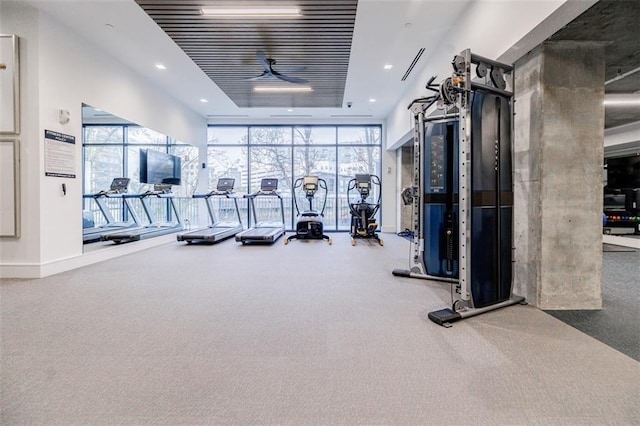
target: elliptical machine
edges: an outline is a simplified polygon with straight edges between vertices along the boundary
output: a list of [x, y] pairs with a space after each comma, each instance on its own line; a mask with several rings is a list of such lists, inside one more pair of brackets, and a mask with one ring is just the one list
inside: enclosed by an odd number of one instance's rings
[[[326, 239], [331, 246], [333, 239], [323, 233], [323, 217], [327, 201], [328, 191], [326, 181], [318, 176], [305, 176], [296, 180], [292, 189], [294, 204], [298, 216], [296, 224], [296, 234], [288, 237], [284, 240], [285, 246], [290, 240], [297, 239]], [[309, 204], [308, 210], [300, 211], [297, 201], [296, 192], [301, 187]], [[319, 211], [313, 209], [313, 200], [318, 188], [324, 189], [324, 198], [321, 210]]]
[[379, 189], [376, 203], [370, 203], [366, 200], [370, 195], [374, 185], [381, 187], [379, 176], [367, 174], [356, 174], [355, 178], [351, 179], [348, 183], [347, 190], [347, 197], [350, 201], [350, 191], [357, 190], [360, 195], [360, 201], [353, 203], [349, 202], [349, 207], [351, 215], [351, 224], [350, 229], [352, 246], [356, 246], [356, 238], [376, 239], [380, 245], [384, 245], [384, 241], [380, 239], [376, 231], [378, 225], [375, 216], [380, 208], [381, 194]]

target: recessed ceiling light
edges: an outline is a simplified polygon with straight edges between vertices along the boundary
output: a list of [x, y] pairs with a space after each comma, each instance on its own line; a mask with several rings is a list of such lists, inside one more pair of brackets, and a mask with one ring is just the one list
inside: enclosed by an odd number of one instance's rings
[[311, 92], [314, 90], [308, 86], [260, 86], [254, 88], [254, 92], [262, 92], [266, 93], [271, 92], [271, 93], [276, 92]]
[[204, 103], [208, 103], [208, 100], [204, 98], [202, 98], [201, 97], [200, 102]]
[[376, 99], [374, 98], [370, 98], [369, 101], [371, 103], [375, 103], [376, 101]]
[[292, 112], [295, 110], [291, 109], [287, 109], [288, 112]]
[[300, 16], [301, 14], [299, 8], [288, 8], [280, 7], [270, 8], [267, 7], [263, 8], [205, 8], [201, 9], [202, 14], [206, 16], [229, 17], [263, 17], [286, 16]]
[[384, 67], [385, 70], [389, 70], [393, 68], [393, 65], [391, 64], [385, 64]]
[[160, 70], [166, 70], [166, 68], [163, 64], [159, 63], [154, 65], [156, 66], [155, 67]]

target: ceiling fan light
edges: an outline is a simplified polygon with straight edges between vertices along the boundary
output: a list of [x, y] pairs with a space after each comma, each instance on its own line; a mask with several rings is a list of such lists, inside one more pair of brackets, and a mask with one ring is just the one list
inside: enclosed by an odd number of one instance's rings
[[200, 10], [204, 16], [231, 17], [263, 17], [286, 16], [301, 16], [300, 9], [296, 8], [204, 8]]
[[309, 86], [259, 86], [254, 88], [254, 92], [261, 93], [268, 93], [289, 92], [312, 92], [313, 88]]

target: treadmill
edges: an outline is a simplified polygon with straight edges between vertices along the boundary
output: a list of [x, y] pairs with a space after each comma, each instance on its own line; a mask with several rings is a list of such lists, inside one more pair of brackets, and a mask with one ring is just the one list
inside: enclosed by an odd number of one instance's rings
[[[106, 221], [106, 224], [100, 226], [83, 229], [83, 243], [93, 243], [101, 240], [101, 236], [107, 233], [119, 231], [129, 228], [139, 227], [142, 223], [138, 215], [132, 207], [129, 200], [122, 195], [127, 194], [130, 178], [114, 178], [110, 186], [109, 190], [103, 191], [93, 194], [85, 194], [82, 198], [92, 199], [95, 201]], [[113, 217], [108, 207], [105, 202], [107, 198], [121, 198], [128, 213], [132, 219], [128, 221], [116, 221]]]
[[[251, 215], [253, 218], [254, 225], [248, 229], [235, 235], [235, 240], [245, 245], [247, 243], [263, 243], [270, 244], [276, 241], [285, 234], [285, 227], [284, 206], [283, 199], [277, 191], [278, 185], [278, 179], [274, 178], [264, 178], [261, 182], [260, 190], [253, 194], [249, 194], [244, 196], [249, 202]], [[266, 221], [258, 222], [256, 211], [256, 200], [262, 197], [275, 197], [279, 199], [281, 217], [282, 221]]]
[[[237, 200], [237, 196], [234, 192], [235, 178], [220, 178], [217, 183], [216, 189], [206, 194], [194, 194], [192, 198], [200, 198], [205, 200], [211, 223], [209, 227], [203, 228], [189, 232], [177, 235], [177, 241], [186, 241], [188, 245], [195, 242], [208, 243], [214, 243], [232, 237], [243, 230], [240, 212]], [[237, 219], [233, 221], [216, 221], [212, 199], [222, 197], [233, 200]]]
[[[102, 235], [101, 241], [112, 241], [118, 244], [146, 239], [181, 231], [184, 229], [176, 206], [173, 199], [173, 194], [171, 191], [171, 185], [165, 184], [155, 184], [154, 190], [145, 192], [140, 194], [124, 194], [123, 198], [135, 198], [140, 199], [145, 213], [149, 221], [148, 225], [135, 228], [126, 229], [119, 232], [113, 232]], [[164, 222], [154, 219], [149, 201], [153, 197], [161, 198], [168, 200], [174, 215], [175, 221]]]

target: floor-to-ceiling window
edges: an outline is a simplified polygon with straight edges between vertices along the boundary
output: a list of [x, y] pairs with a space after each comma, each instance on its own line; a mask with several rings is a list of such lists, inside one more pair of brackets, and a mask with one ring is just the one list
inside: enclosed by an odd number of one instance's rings
[[[311, 207], [299, 188], [294, 189], [295, 180], [309, 174], [317, 176], [327, 183], [327, 200], [324, 213], [325, 230], [348, 230], [350, 223], [349, 203], [359, 200], [359, 194], [354, 190], [348, 193], [349, 182], [358, 174], [372, 174], [380, 177], [381, 163], [381, 125], [333, 126], [328, 125], [300, 126], [219, 126], [209, 126], [208, 137], [208, 153], [209, 187], [214, 189], [217, 178], [230, 177], [236, 178], [236, 191], [250, 193], [258, 191], [262, 178], [278, 178], [279, 190], [285, 205], [285, 221], [287, 228], [293, 229], [297, 214], [293, 200], [295, 195], [299, 210], [313, 209], [318, 210], [322, 208], [325, 194], [323, 189], [318, 191]], [[258, 220], [279, 220], [278, 200], [262, 197], [256, 204]], [[370, 203], [378, 200], [379, 188], [374, 185], [374, 192], [369, 199]], [[247, 204], [242, 202], [242, 215], [247, 215]]]

